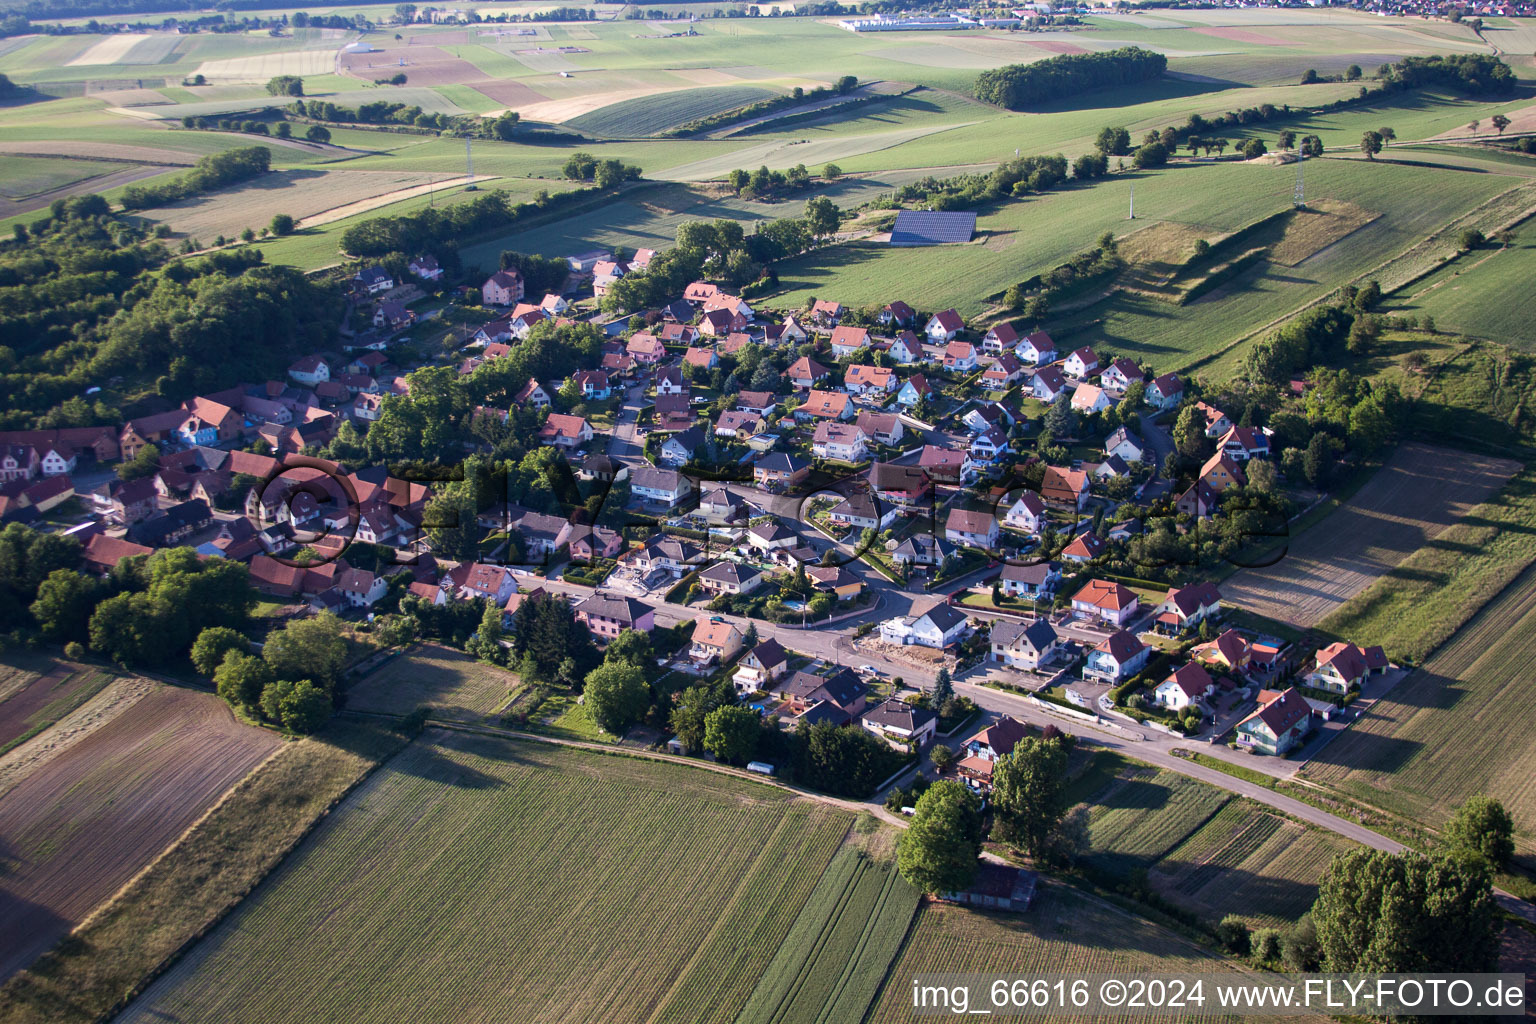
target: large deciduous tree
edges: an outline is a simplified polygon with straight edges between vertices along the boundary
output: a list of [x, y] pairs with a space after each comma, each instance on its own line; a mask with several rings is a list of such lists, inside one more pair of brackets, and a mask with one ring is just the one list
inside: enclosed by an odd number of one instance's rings
[[586, 675], [583, 693], [585, 705], [591, 718], [606, 731], [621, 737], [644, 716], [651, 700], [651, 693], [642, 671], [636, 666], [623, 662], [612, 662], [600, 666]]
[[1443, 857], [1430, 858], [1414, 853], [1392, 854], [1377, 850], [1355, 849], [1336, 857], [1322, 879], [1312, 913], [1325, 971], [1338, 972], [1420, 973], [1425, 972], [1486, 972], [1495, 970], [1498, 961], [1500, 917], [1486, 864]]
[[1065, 792], [1067, 749], [1062, 740], [1027, 737], [1018, 742], [1009, 754], [995, 762], [993, 798], [995, 821], [1005, 839], [1018, 843], [1032, 856], [1039, 857], [1044, 853], [1050, 836], [1068, 810]]
[[910, 827], [898, 842], [897, 863], [903, 877], [921, 891], [931, 893], [964, 891], [973, 880], [981, 847], [981, 812], [978, 798], [960, 782], [944, 780], [933, 784], [917, 801]]

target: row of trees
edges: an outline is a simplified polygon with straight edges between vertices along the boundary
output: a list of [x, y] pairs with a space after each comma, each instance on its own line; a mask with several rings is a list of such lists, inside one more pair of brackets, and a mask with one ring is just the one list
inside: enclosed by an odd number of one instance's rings
[[563, 175], [570, 180], [595, 182], [600, 188], [608, 189], [617, 187], [624, 182], [639, 180], [643, 171], [637, 165], [627, 165], [617, 159], [600, 160], [588, 152], [576, 152], [569, 157], [563, 167]]
[[131, 185], [124, 190], [121, 201], [126, 210], [138, 210], [167, 204], [261, 176], [270, 169], [271, 151], [267, 146], [250, 146], [202, 156], [190, 171], [169, 181], [157, 184]]

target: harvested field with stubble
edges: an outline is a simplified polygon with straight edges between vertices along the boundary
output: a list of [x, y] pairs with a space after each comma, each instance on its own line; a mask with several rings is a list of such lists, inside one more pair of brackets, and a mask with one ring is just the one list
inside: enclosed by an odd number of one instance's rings
[[1240, 570], [1221, 584], [1223, 599], [1247, 610], [1301, 627], [1311, 627], [1457, 521], [1461, 516], [1495, 492], [1520, 468], [1510, 460], [1417, 444], [1406, 444], [1345, 504], [1291, 541], [1284, 557], [1272, 567]]
[[10, 656], [0, 667], [0, 754], [5, 753], [70, 714], [103, 689], [113, 678], [111, 674], [92, 668], [42, 658]]
[[223, 702], [209, 694], [158, 685], [152, 692], [21, 779], [0, 798], [0, 852], [6, 869], [0, 873], [0, 898], [8, 924], [0, 938], [0, 977], [7, 977], [39, 955], [165, 849], [231, 786], [282, 745], [277, 734], [239, 724]]
[[1472, 795], [1487, 794], [1499, 798], [1515, 820], [1519, 849], [1528, 856], [1536, 851], [1536, 703], [1530, 699], [1531, 664], [1536, 658], [1536, 570], [1529, 569], [1498, 598], [1481, 610], [1446, 644], [1304, 767], [1301, 777], [1359, 801], [1434, 828], [1440, 828], [1459, 804]]
[[495, 666], [487, 665], [460, 651], [434, 644], [421, 644], [401, 654], [348, 690], [347, 705], [350, 709], [379, 713], [405, 715], [420, 707], [431, 708], [436, 718], [463, 721], [481, 720], [505, 704], [521, 682], [516, 674]]
[[1325, 199], [1310, 203], [1304, 208], [1297, 210], [1287, 225], [1281, 240], [1271, 249], [1268, 258], [1273, 262], [1285, 266], [1296, 266], [1304, 260], [1374, 220], [1381, 215], [1345, 201]]
[[693, 767], [430, 728], [330, 815], [262, 887], [126, 1010], [123, 1021], [305, 1022], [319, 1019], [444, 1021], [515, 1020], [642, 1022], [664, 1009], [667, 1019], [733, 1021], [751, 981], [764, 970], [854, 820], [848, 812], [762, 784]]

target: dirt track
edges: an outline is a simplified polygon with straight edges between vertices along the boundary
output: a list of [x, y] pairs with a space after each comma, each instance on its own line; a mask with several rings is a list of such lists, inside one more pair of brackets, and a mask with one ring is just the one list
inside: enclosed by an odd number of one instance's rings
[[156, 685], [150, 693], [109, 722], [35, 768], [0, 798], [0, 937], [0, 980], [9, 976], [44, 951], [156, 857], [228, 789], [282, 745], [277, 735], [240, 724], [221, 701], [209, 694]]
[[1417, 444], [1402, 445], [1390, 460], [1350, 501], [1293, 540], [1285, 558], [1268, 568], [1239, 571], [1220, 585], [1224, 600], [1259, 614], [1302, 627], [1312, 626], [1496, 491], [1519, 468], [1516, 462]]

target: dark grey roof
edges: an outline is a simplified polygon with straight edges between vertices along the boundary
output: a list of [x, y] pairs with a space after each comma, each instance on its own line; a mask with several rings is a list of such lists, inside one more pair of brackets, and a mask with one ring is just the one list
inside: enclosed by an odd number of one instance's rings
[[940, 629], [946, 631], [965, 621], [967, 617], [964, 613], [949, 604], [940, 602], [916, 618], [926, 617]]
[[928, 709], [915, 707], [902, 701], [891, 699], [868, 711], [862, 716], [864, 720], [880, 726], [904, 729], [913, 732], [936, 718], [935, 713]]
[[593, 594], [575, 606], [575, 611], [600, 616], [630, 624], [650, 610], [648, 606], [632, 598], [614, 595]]
[[900, 211], [890, 236], [890, 244], [894, 246], [919, 246], [939, 244], [969, 242], [975, 231], [977, 216], [975, 212], [965, 211], [946, 212], [928, 211]]
[[993, 624], [991, 638], [993, 643], [1009, 646], [1023, 646], [1040, 653], [1056, 642], [1058, 635], [1048, 622], [1042, 619], [1028, 625], [1019, 621], [998, 621]]
[[863, 683], [849, 669], [841, 669], [832, 675], [825, 677], [804, 671], [797, 671], [784, 682], [776, 685], [776, 691], [807, 701], [825, 700], [839, 706], [846, 706], [856, 700], [865, 690]]

